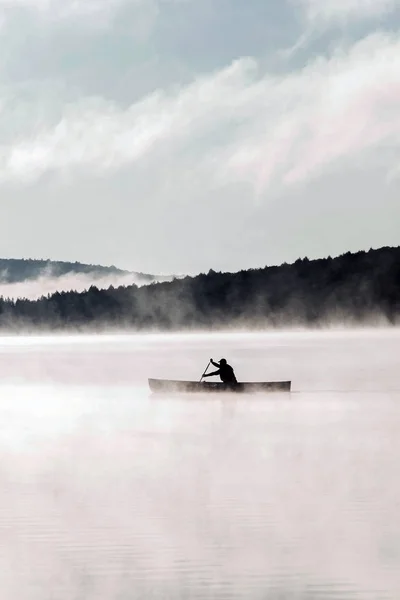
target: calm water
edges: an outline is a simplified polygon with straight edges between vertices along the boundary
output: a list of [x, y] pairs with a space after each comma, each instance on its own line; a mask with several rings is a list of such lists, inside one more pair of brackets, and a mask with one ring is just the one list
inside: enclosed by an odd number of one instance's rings
[[[97, 600], [238, 598], [268, 600], [398, 600], [400, 596], [400, 332], [371, 332], [255, 335], [34, 338], [0, 338], [1, 399], [0, 404], [0, 600]], [[210, 358], [228, 357], [240, 380], [292, 379], [294, 391], [291, 395], [202, 397], [155, 397], [147, 389], [147, 376], [198, 379]]]

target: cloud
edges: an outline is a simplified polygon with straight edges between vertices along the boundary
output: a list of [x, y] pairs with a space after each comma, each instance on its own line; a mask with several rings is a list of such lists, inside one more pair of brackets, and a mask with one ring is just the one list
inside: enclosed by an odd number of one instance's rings
[[[380, 33], [369, 37], [346, 49], [335, 51], [331, 57], [313, 59], [303, 69], [278, 75], [263, 72], [256, 59], [241, 59], [224, 69], [197, 79], [189, 85], [168, 92], [158, 91], [133, 104], [125, 110], [115, 104], [96, 98], [83, 100], [65, 107], [62, 117], [54, 127], [33, 129], [30, 136], [0, 147], [0, 182], [33, 182], [46, 173], [69, 173], [82, 170], [102, 174], [130, 165], [155, 169], [167, 159], [192, 170], [205, 169], [215, 186], [242, 180], [252, 184], [259, 193], [271, 187], [292, 185], [318, 175], [325, 169], [360, 159], [366, 153], [384, 148], [396, 155], [400, 145], [400, 87], [398, 74], [400, 70], [400, 40], [397, 35]], [[392, 170], [395, 165], [388, 163], [387, 170]]]
[[[313, 2], [284, 0], [177, 2], [173, 0], [107, 0], [71, 2], [67, 0], [0, 0], [0, 17], [5, 18], [0, 41], [0, 256], [53, 256], [92, 263], [116, 264], [145, 272], [195, 272], [212, 268], [237, 268], [295, 259], [299, 255], [314, 256], [397, 242], [395, 226], [399, 216], [396, 195], [399, 159], [399, 23], [395, 13], [385, 14], [395, 3]], [[299, 51], [285, 57], [281, 54], [306, 32], [313, 32]], [[229, 214], [230, 226], [223, 227]]]
[[[86, 24], [89, 28], [99, 24], [106, 25], [115, 10], [122, 4], [122, 0], [13, 0], [0, 0], [0, 16], [3, 24], [13, 19], [13, 17], [20, 17], [25, 14], [29, 14], [33, 17], [45, 20], [50, 24], [60, 20], [64, 21], [82, 19], [87, 19]], [[141, 5], [144, 0], [134, 0], [135, 4]]]
[[[112, 10], [117, 6], [122, 4], [123, 0], [31, 0], [0, 0], [0, 9], [5, 13], [17, 9], [28, 9], [37, 11], [41, 13], [61, 18], [69, 16], [78, 15], [83, 16]], [[132, 0], [133, 4], [139, 5], [142, 4], [151, 4], [154, 0]]]
[[246, 89], [246, 80], [255, 65], [254, 61], [242, 60], [212, 76], [200, 78], [194, 83], [171, 94], [159, 91], [144, 98], [124, 111], [116, 105], [98, 98], [88, 99], [66, 107], [63, 117], [55, 127], [37, 132], [33, 131], [32, 136], [9, 146], [0, 147], [0, 179], [21, 179], [34, 180], [47, 171], [86, 167], [97, 169], [114, 169], [127, 163], [135, 162], [151, 153], [156, 153], [164, 145], [172, 143], [176, 146], [187, 143], [197, 133], [204, 134], [205, 130], [225, 121], [229, 109], [233, 117], [248, 111], [246, 99], [248, 93], [253, 94], [254, 90], [249, 80], [250, 88]]
[[389, 13], [395, 10], [399, 5], [398, 0], [293, 0], [294, 4], [299, 5], [305, 12], [307, 20], [313, 23], [322, 23], [352, 20], [357, 19], [366, 19], [375, 18]]
[[135, 12], [136, 16], [146, 14], [156, 18], [159, 13], [160, 8], [170, 5], [177, 5], [190, 2], [192, 0], [128, 0], [85, 0], [0, 0], [0, 15], [4, 21], [14, 14], [21, 14], [21, 11], [32, 11], [51, 21], [57, 20], [74, 19], [79, 18], [82, 26], [83, 25], [89, 28], [94, 24], [89, 20], [83, 22], [82, 19], [97, 18], [97, 25], [101, 16], [100, 22], [107, 25], [107, 18], [109, 19], [108, 24], [113, 24], [112, 17], [120, 10], [124, 10], [128, 9]]
[[[31, 52], [36, 53], [47, 40], [58, 40], [53, 46], [54, 53], [60, 52], [59, 44], [71, 43], [71, 55], [77, 51], [73, 44], [74, 32], [77, 37], [77, 44], [83, 48], [79, 35], [88, 34], [87, 47], [90, 47], [90, 36], [107, 33], [116, 37], [124, 31], [129, 33], [134, 40], [141, 42], [149, 38], [153, 32], [160, 13], [160, 6], [165, 2], [173, 2], [178, 0], [108, 0], [0, 0], [0, 23], [3, 35], [0, 44], [0, 48], [8, 60], [12, 59], [15, 51], [20, 47], [25, 58], [23, 51], [28, 49], [31, 43]], [[8, 42], [12, 51], [9, 57]], [[45, 62], [50, 58], [44, 55]]]

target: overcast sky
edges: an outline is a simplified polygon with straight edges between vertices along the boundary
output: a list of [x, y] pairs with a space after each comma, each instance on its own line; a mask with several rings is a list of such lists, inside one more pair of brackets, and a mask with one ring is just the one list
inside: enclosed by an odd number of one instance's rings
[[350, 250], [400, 244], [400, 0], [0, 0], [0, 257], [47, 258], [106, 264], [152, 273], [192, 273], [209, 270], [235, 270], [309, 257], [335, 255]]

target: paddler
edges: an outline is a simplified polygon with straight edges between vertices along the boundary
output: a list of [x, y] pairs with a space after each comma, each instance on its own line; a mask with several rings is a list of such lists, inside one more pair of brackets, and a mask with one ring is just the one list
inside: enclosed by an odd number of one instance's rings
[[208, 373], [202, 376], [207, 377], [215, 376], [219, 375], [222, 382], [228, 384], [233, 384], [238, 383], [233, 369], [227, 362], [224, 358], [220, 359], [219, 363], [214, 361], [211, 357], [210, 361], [212, 365], [218, 368], [218, 370], [211, 373]]

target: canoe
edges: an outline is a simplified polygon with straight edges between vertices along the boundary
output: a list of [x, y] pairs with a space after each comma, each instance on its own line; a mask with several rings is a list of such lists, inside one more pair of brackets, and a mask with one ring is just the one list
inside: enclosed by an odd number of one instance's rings
[[291, 388], [291, 381], [259, 382], [242, 382], [235, 384], [225, 384], [221, 382], [204, 382], [172, 380], [156, 379], [148, 379], [149, 385], [152, 392], [157, 393], [188, 393], [227, 392], [254, 393], [277, 392], [290, 392]]

